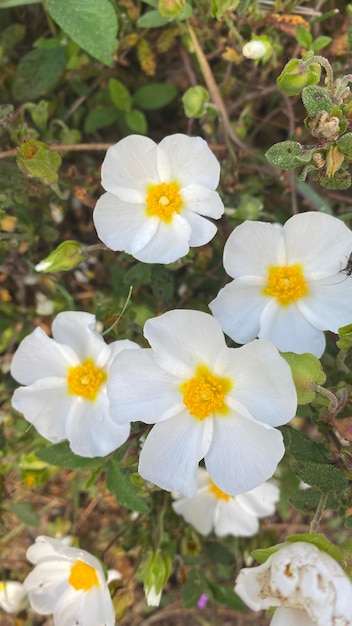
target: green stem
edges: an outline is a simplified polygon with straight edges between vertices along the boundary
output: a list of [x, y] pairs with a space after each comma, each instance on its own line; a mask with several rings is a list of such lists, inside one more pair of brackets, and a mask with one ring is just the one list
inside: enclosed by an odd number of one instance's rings
[[315, 55], [306, 61], [308, 65], [313, 62], [319, 63], [326, 71], [326, 83], [329, 94], [333, 96], [334, 78], [333, 71], [331, 65], [328, 60], [324, 57], [320, 55]]
[[327, 500], [328, 494], [329, 493], [322, 493], [320, 499], [317, 509], [310, 525], [310, 533], [315, 533], [318, 531], [320, 524], [323, 512], [325, 508]]

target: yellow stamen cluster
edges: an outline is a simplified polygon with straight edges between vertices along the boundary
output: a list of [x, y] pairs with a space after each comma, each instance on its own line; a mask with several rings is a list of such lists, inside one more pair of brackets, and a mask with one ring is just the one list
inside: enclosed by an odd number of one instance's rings
[[307, 295], [308, 289], [301, 267], [297, 264], [289, 266], [275, 266], [269, 268], [268, 277], [268, 281], [262, 293], [266, 296], [271, 296], [276, 298], [281, 305], [288, 305]]
[[182, 384], [181, 389], [183, 396], [183, 402], [191, 415], [195, 417], [199, 420], [203, 420], [214, 413], [225, 415], [230, 411], [225, 402], [225, 397], [232, 387], [232, 381], [224, 377], [219, 377], [211, 373], [206, 365], [199, 365], [196, 370], [196, 376]]
[[80, 560], [78, 560], [71, 568], [68, 583], [76, 590], [82, 590], [85, 592], [90, 590], [94, 586], [100, 586], [96, 570], [88, 564]]
[[79, 396], [90, 401], [94, 401], [102, 384], [107, 380], [107, 374], [95, 365], [92, 359], [86, 359], [82, 364], [70, 368], [67, 379], [68, 390], [70, 394]]
[[147, 191], [146, 203], [147, 207], [146, 211], [148, 216], [156, 216], [166, 223], [171, 223], [174, 213], [180, 213], [183, 204], [181, 196], [179, 192], [180, 186], [178, 182], [171, 182], [169, 183], [162, 183], [148, 186]]

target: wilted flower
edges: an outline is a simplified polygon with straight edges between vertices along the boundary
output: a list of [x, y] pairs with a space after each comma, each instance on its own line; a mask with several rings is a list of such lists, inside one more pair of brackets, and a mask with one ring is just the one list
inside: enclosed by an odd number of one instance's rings
[[199, 137], [189, 137], [180, 133], [164, 138], [158, 145], [147, 137], [136, 135], [128, 136], [109, 149], [102, 166], [102, 185], [107, 192], [97, 201], [93, 216], [99, 238], [111, 249], [125, 251], [141, 261], [149, 263], [170, 263], [186, 255], [190, 246], [200, 246], [210, 241], [216, 233], [216, 226], [206, 218], [220, 218], [224, 209], [221, 199], [215, 190], [219, 181], [220, 165], [204, 140]]
[[20, 582], [14, 581], [7, 581], [3, 582], [0, 582], [0, 608], [6, 612], [11, 613], [17, 613], [21, 611], [26, 608], [28, 604], [28, 600], [26, 591], [24, 587]]
[[228, 348], [219, 324], [211, 315], [202, 312], [189, 310], [174, 310], [147, 321], [143, 331], [152, 348], [139, 351], [126, 351], [120, 355], [121, 361], [113, 363], [108, 388], [111, 405], [111, 414], [118, 424], [139, 420], [155, 425], [144, 442], [140, 457], [139, 472], [144, 478], [165, 489], [179, 492], [188, 497], [193, 497], [197, 489], [197, 471], [199, 461], [204, 458], [206, 467], [212, 479], [221, 490], [232, 495], [245, 492], [259, 485], [273, 474], [284, 452], [281, 433], [274, 427], [286, 423], [294, 416], [296, 407], [296, 394], [289, 366], [270, 342], [258, 340], [240, 348]]
[[299, 541], [284, 545], [275, 552], [262, 564], [253, 568], [244, 568], [237, 577], [235, 591], [248, 606], [255, 611], [277, 607], [270, 626], [352, 626], [352, 584], [339, 564], [329, 555], [311, 543]]
[[213, 529], [217, 536], [231, 535], [247, 537], [255, 535], [259, 529], [259, 519], [271, 515], [275, 512], [275, 505], [279, 498], [279, 488], [271, 482], [266, 482], [250, 491], [236, 496], [231, 496], [219, 489], [212, 480], [205, 469], [198, 468], [198, 487], [194, 498], [186, 498], [174, 493], [175, 502], [171, 505], [175, 512], [183, 516], [186, 521], [194, 526], [197, 531], [204, 535], [208, 535]]
[[280, 351], [302, 353], [308, 352], [320, 357], [325, 349], [324, 329], [337, 332], [338, 328], [352, 322], [352, 280], [341, 273], [352, 249], [352, 233], [341, 220], [322, 213], [308, 212], [291, 217], [283, 226], [247, 221], [234, 229], [224, 247], [224, 268], [229, 275], [236, 279], [223, 288], [209, 306], [225, 332], [237, 343], [246, 343], [256, 337], [270, 339]]
[[17, 381], [26, 386], [15, 390], [12, 400], [13, 407], [24, 414], [25, 418], [32, 424], [43, 437], [55, 443], [68, 439], [71, 448], [76, 454], [89, 457], [104, 456], [114, 450], [127, 440], [130, 430], [129, 424], [117, 425], [111, 418], [106, 384], [108, 380], [111, 363], [122, 350], [139, 347], [129, 340], [116, 341], [107, 345], [102, 337], [95, 329], [95, 315], [83, 312], [64, 312], [58, 314], [52, 325], [53, 339], [49, 338], [41, 328], [36, 329], [22, 341], [14, 356], [11, 367], [11, 374]]
[[43, 536], [39, 536], [36, 541], [27, 551], [27, 559], [36, 566], [24, 581], [24, 586], [27, 592], [32, 609], [40, 614], [45, 615], [53, 614], [55, 626], [113, 626], [115, 622], [115, 612], [101, 565], [97, 559], [87, 551], [64, 545], [62, 541]]

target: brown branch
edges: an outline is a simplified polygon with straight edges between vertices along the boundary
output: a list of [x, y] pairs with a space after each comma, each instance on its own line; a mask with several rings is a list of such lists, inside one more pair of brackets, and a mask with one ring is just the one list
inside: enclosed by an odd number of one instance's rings
[[[59, 152], [80, 151], [105, 151], [114, 144], [108, 143], [89, 143], [85, 144], [62, 144], [54, 145], [50, 146], [51, 150]], [[0, 153], [0, 159], [16, 157], [18, 148], [14, 148], [5, 152]]]

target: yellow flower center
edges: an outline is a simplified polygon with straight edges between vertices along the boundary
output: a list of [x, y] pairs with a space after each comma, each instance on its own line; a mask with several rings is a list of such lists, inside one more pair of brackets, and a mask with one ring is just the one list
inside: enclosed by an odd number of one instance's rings
[[88, 564], [82, 561], [78, 560], [71, 568], [68, 583], [76, 590], [81, 590], [86, 591], [90, 590], [93, 586], [100, 586], [96, 570]]
[[181, 390], [183, 394], [183, 402], [191, 415], [202, 421], [214, 412], [223, 415], [228, 414], [229, 410], [225, 402], [225, 397], [232, 387], [232, 381], [224, 377], [219, 377], [211, 373], [206, 365], [199, 365], [196, 370], [196, 376], [187, 381], [181, 385]]
[[209, 488], [212, 493], [214, 494], [217, 499], [222, 499], [226, 501], [230, 500], [231, 496], [223, 491], [215, 485], [215, 484], [210, 478], [210, 484]]
[[267, 296], [272, 296], [276, 298], [281, 305], [288, 305], [298, 300], [307, 294], [308, 288], [300, 265], [297, 264], [289, 266], [275, 266], [269, 268], [267, 283], [262, 293]]
[[102, 384], [107, 380], [107, 374], [96, 366], [93, 361], [94, 360], [88, 358], [80, 365], [70, 368], [68, 373], [67, 382], [69, 393], [75, 395], [79, 396], [91, 401], [94, 401]]
[[174, 213], [180, 213], [183, 202], [179, 192], [180, 186], [178, 182], [174, 181], [174, 182], [149, 185], [147, 189], [147, 196], [146, 201], [147, 209], [146, 211], [148, 216], [156, 216], [166, 223], [170, 223]]

